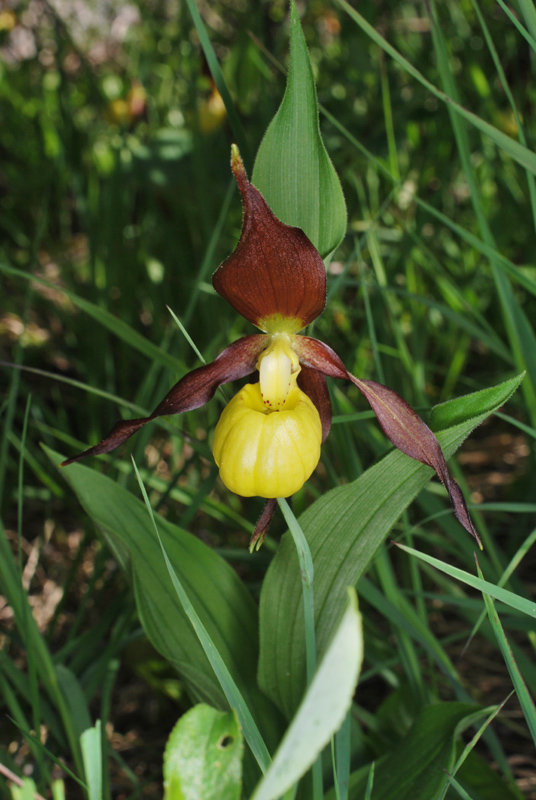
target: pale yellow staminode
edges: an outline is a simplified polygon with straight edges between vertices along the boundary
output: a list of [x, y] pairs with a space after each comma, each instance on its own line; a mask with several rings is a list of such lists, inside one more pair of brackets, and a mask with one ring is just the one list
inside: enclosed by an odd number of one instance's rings
[[259, 371], [260, 391], [265, 406], [270, 410], [281, 410], [290, 392], [292, 378], [295, 386], [295, 380], [300, 370], [299, 360], [291, 345], [289, 336], [285, 334], [277, 334], [272, 337], [270, 344], [262, 353], [257, 363], [257, 367]]
[[261, 395], [260, 384], [248, 384], [240, 390], [225, 408], [215, 430], [213, 452], [223, 482], [232, 491], [243, 496], [260, 496], [266, 498], [286, 497], [299, 490], [312, 473], [319, 461], [322, 431], [320, 418], [314, 403], [296, 386], [297, 372], [291, 376], [291, 386], [286, 399], [279, 411], [272, 411], [266, 406]]

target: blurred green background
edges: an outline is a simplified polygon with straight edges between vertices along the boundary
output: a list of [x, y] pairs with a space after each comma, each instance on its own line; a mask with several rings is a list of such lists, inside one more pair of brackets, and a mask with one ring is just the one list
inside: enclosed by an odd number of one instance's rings
[[[170, 386], [199, 360], [166, 308], [170, 306], [208, 362], [237, 337], [253, 330], [212, 289], [209, 276], [238, 241], [242, 210], [229, 168], [230, 146], [235, 139], [185, 1], [31, 0], [5, 3], [0, 8], [0, 299], [0, 493], [5, 530], [14, 544], [20, 531], [26, 557], [39, 542], [39, 567], [26, 580], [35, 607], [43, 612], [41, 627], [52, 649], [70, 659], [66, 644], [80, 648], [79, 672], [95, 667], [95, 652], [84, 637], [111, 602], [130, 610], [123, 637], [117, 637], [115, 657], [141, 638], [129, 591], [71, 495], [40, 451], [40, 441], [69, 455], [103, 437], [121, 413], [132, 416], [152, 410]], [[424, 415], [432, 404], [498, 383], [527, 367], [528, 375], [503, 419], [495, 417], [469, 440], [453, 467], [470, 503], [485, 504], [475, 516], [492, 543], [487, 579], [495, 579], [534, 528], [536, 392], [535, 194], [532, 177], [491, 140], [467, 124], [457, 140], [447, 106], [377, 46], [336, 1], [313, 0], [298, 5], [317, 80], [324, 142], [342, 181], [348, 208], [348, 235], [328, 266], [328, 306], [312, 332], [334, 347], [354, 374], [387, 383]], [[359, 2], [359, 13], [435, 86], [458, 92], [461, 103], [498, 130], [534, 149], [535, 53], [499, 3], [445, 0], [432, 10], [420, 2]], [[159, 426], [147, 426], [129, 446], [150, 485], [155, 508], [227, 554], [256, 594], [275, 541], [253, 562], [244, 552], [262, 503], [231, 496], [218, 481], [208, 447], [223, 402], [220, 396], [203, 409]], [[287, 7], [283, 0], [232, 0], [197, 3], [250, 148], [242, 152], [249, 174], [260, 140], [283, 95], [288, 49]], [[293, 500], [296, 514], [331, 487], [354, 479], [390, 448], [353, 387], [331, 384], [335, 423], [314, 477]], [[433, 483], [400, 523], [400, 534], [430, 517], [418, 534], [422, 546], [471, 570], [471, 544], [456, 545], [464, 534], [447, 514], [442, 489]], [[383, 664], [396, 657], [396, 644], [385, 638], [390, 625], [372, 606], [366, 615], [371, 711], [400, 683]], [[468, 605], [447, 612], [422, 600], [447, 644], [457, 652], [477, 612]], [[160, 660], [152, 673], [142, 656], [131, 658], [153, 695], [155, 729], [162, 729], [161, 698], [182, 695]], [[127, 453], [92, 462], [136, 492]], [[468, 660], [475, 698], [486, 704], [497, 700], [484, 665], [479, 678]], [[534, 556], [527, 555], [515, 587], [532, 594]], [[413, 570], [395, 556], [395, 571], [403, 588], [415, 589]], [[4, 607], [5, 639], [14, 658], [21, 644]], [[463, 593], [425, 575], [424, 584], [431, 596]], [[515, 729], [514, 752], [524, 752], [525, 737], [517, 716], [504, 739]], [[0, 720], [0, 744], [18, 740], [11, 723]], [[533, 657], [534, 633], [523, 632], [518, 639]], [[59, 589], [54, 602], [44, 597], [48, 579]], [[501, 270], [499, 255], [512, 263], [510, 276]], [[522, 4], [513, 13], [531, 29]], [[111, 617], [101, 628], [104, 641], [114, 626]], [[141, 776], [150, 782], [157, 754]], [[276, 540], [284, 525], [276, 518], [272, 532]], [[533, 667], [526, 681], [536, 687]], [[512, 103], [524, 128], [521, 135]]]

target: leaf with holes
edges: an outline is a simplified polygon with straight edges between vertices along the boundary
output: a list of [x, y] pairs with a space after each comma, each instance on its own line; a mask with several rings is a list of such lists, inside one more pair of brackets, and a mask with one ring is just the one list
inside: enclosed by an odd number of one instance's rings
[[191, 709], [179, 719], [171, 733], [166, 746], [164, 757], [164, 800], [239, 800], [241, 794], [242, 778], [242, 759], [244, 746], [243, 739], [236, 717], [233, 712], [220, 712], [205, 704], [200, 704]]

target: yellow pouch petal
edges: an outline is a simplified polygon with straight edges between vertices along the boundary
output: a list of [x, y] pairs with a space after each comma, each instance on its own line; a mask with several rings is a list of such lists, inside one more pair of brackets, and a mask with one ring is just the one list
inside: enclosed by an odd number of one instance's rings
[[291, 389], [280, 411], [270, 411], [265, 407], [258, 383], [247, 385], [240, 390], [224, 409], [215, 431], [213, 446], [213, 454], [220, 471], [220, 477], [230, 490], [242, 496], [260, 496], [266, 498], [286, 497], [297, 491], [311, 475], [319, 461], [322, 432], [319, 414], [311, 400], [296, 385]]

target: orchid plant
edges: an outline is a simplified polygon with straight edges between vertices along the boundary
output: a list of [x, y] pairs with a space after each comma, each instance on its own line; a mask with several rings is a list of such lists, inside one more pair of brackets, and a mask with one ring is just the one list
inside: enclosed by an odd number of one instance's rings
[[207, 404], [220, 385], [257, 373], [256, 383], [248, 383], [227, 403], [214, 432], [213, 453], [223, 483], [232, 491], [242, 496], [260, 496], [268, 500], [253, 534], [250, 549], [262, 545], [278, 498], [290, 496], [301, 488], [315, 470], [320, 458], [321, 446], [330, 432], [332, 412], [326, 377], [350, 380], [367, 399], [388, 439], [403, 453], [434, 469], [448, 492], [457, 520], [479, 541], [458, 483], [450, 476], [438, 439], [416, 413], [396, 392], [374, 381], [357, 378], [348, 371], [337, 354], [326, 343], [299, 333], [322, 313], [326, 300], [326, 273], [322, 257], [301, 229], [285, 224], [275, 216], [261, 194], [248, 179], [237, 147], [233, 145], [231, 164], [242, 198], [244, 212], [241, 236], [235, 251], [220, 265], [212, 277], [214, 288], [235, 310], [261, 330], [260, 334], [247, 335], [227, 347], [213, 362], [193, 370], [176, 383], [149, 417], [118, 421], [102, 441], [62, 463], [64, 467], [85, 457], [111, 452], [149, 422], [161, 416], [186, 412]]

